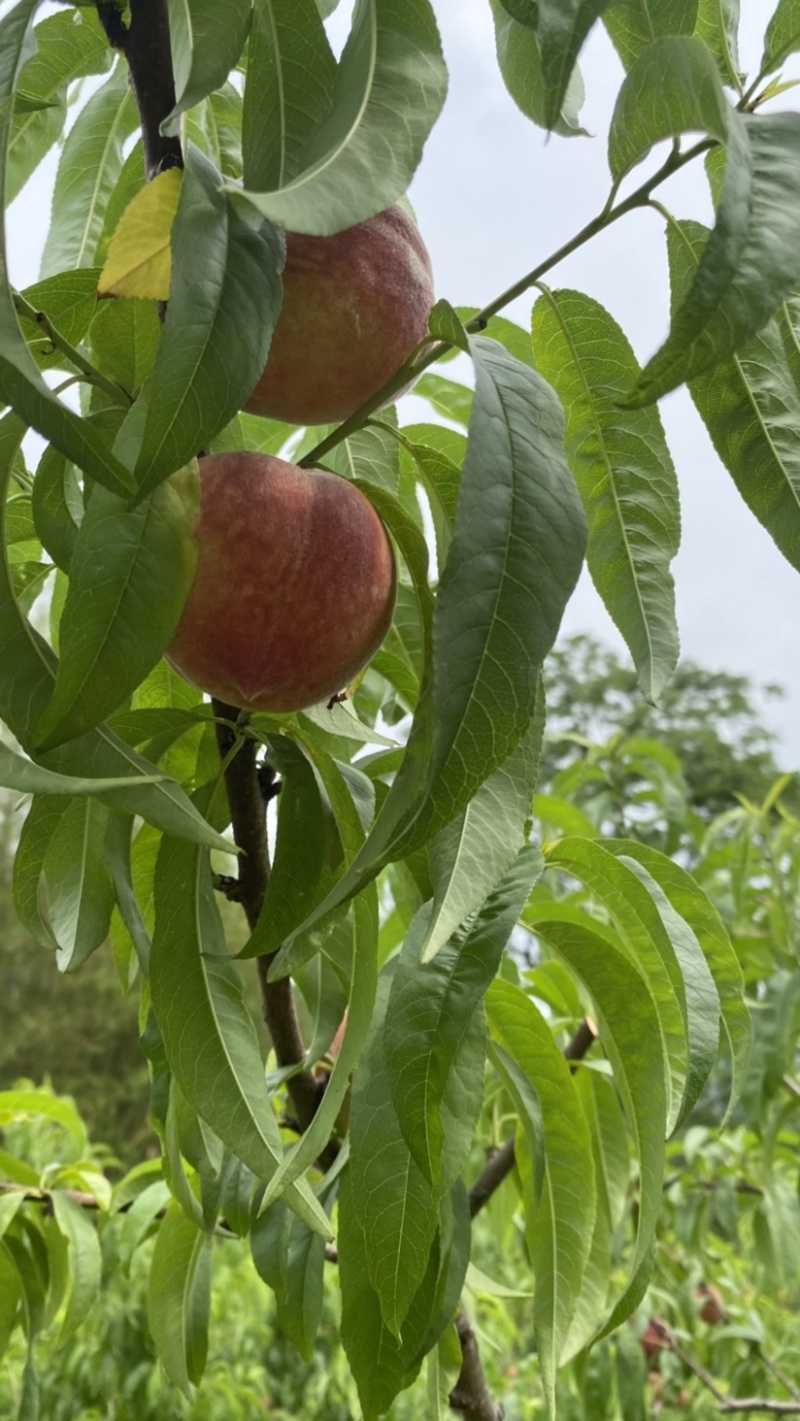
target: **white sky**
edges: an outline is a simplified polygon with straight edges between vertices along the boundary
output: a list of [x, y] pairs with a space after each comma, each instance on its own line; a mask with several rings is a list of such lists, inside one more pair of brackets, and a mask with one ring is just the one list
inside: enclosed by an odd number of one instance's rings
[[[580, 61], [588, 94], [581, 120], [593, 139], [548, 139], [519, 113], [504, 88], [496, 64], [489, 0], [434, 0], [452, 78], [446, 109], [430, 139], [410, 194], [434, 265], [438, 294], [457, 304], [482, 305], [555, 250], [603, 206], [610, 188], [604, 139], [623, 72], [601, 25], [596, 26]], [[747, 674], [760, 683], [780, 681], [789, 693], [783, 702], [770, 702], [764, 716], [782, 735], [786, 768], [800, 767], [800, 579], [746, 508], [717, 458], [686, 391], [678, 391], [660, 404], [681, 487], [684, 541], [674, 568], [683, 654], [710, 668]], [[643, 362], [659, 347], [668, 329], [668, 283], [661, 220], [649, 211], [629, 215], [549, 274], [549, 285], [578, 287], [602, 301], [624, 328]], [[12, 279], [21, 287], [37, 279], [56, 158], [53, 154], [10, 209], [8, 239]], [[621, 641], [586, 575], [567, 610], [563, 632], [589, 631], [622, 650]], [[699, 163], [664, 185], [658, 195], [677, 215], [710, 220], [710, 207], [702, 168]], [[765, 25], [774, 6], [764, 0], [742, 0], [741, 61], [745, 71], [756, 73]], [[347, 28], [351, 6], [344, 2], [331, 23], [335, 43]], [[527, 296], [506, 313], [527, 326], [532, 299]], [[408, 415], [430, 419], [430, 408], [414, 401]], [[656, 157], [634, 174], [633, 186], [660, 160]], [[794, 90], [780, 100], [786, 107], [799, 105]], [[797, 56], [785, 73], [800, 74]]]

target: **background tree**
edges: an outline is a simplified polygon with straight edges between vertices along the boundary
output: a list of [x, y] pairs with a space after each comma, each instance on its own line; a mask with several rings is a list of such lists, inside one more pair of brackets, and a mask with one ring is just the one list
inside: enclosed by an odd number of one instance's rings
[[[153, 1231], [147, 1319], [165, 1375], [190, 1398], [205, 1369], [213, 1239], [245, 1237], [289, 1337], [308, 1355], [321, 1321], [325, 1267], [337, 1265], [342, 1341], [364, 1416], [385, 1415], [425, 1368], [430, 1411], [496, 1418], [473, 1319], [484, 1215], [497, 1252], [524, 1233], [541, 1397], [553, 1415], [567, 1365], [593, 1377], [611, 1356], [602, 1338], [635, 1314], [651, 1277], [667, 1161], [665, 1143], [698, 1105], [724, 1041], [733, 1104], [747, 1084], [752, 1031], [736, 938], [744, 919], [793, 939], [792, 813], [776, 846], [771, 828], [785, 785], [722, 830], [718, 856], [706, 861], [698, 815], [686, 822], [680, 763], [655, 740], [628, 740], [573, 768], [598, 802], [574, 804], [561, 775], [535, 799], [544, 717], [543, 667], [585, 556], [599, 593], [630, 648], [644, 697], [658, 700], [679, 653], [670, 567], [680, 536], [677, 480], [655, 401], [685, 381], [741, 494], [791, 563], [798, 565], [794, 290], [800, 281], [800, 115], [775, 109], [780, 63], [800, 45], [794, 0], [779, 0], [756, 76], [737, 72], [734, 14], [691, 3], [651, 13], [624, 0], [556, 8], [505, 0], [493, 5], [502, 78], [534, 123], [579, 138], [577, 59], [590, 25], [602, 15], [626, 70], [608, 137], [609, 199], [581, 231], [478, 312], [436, 302], [393, 375], [336, 426], [307, 429], [241, 412], [276, 365], [294, 282], [293, 250], [351, 249], [359, 223], [391, 224], [445, 99], [446, 69], [430, 0], [359, 0], [338, 62], [323, 27], [330, 0], [69, 5], [36, 23], [37, 0], [21, 0], [0, 18], [0, 173], [9, 198], [60, 134], [73, 84], [103, 74], [63, 145], [40, 284], [19, 294], [0, 271], [0, 465], [4, 478], [0, 578], [0, 713], [21, 750], [0, 746], [0, 780], [33, 799], [17, 847], [13, 889], [19, 919], [70, 973], [112, 937], [122, 982], [140, 987], [140, 1022], [162, 1159], [142, 1161], [110, 1193], [73, 1110], [44, 1096], [4, 1095], [9, 1121], [44, 1111], [72, 1138], [68, 1159], [26, 1162], [7, 1150], [0, 1250], [4, 1337], [20, 1326], [27, 1346], [18, 1410], [38, 1411], [37, 1337], [55, 1317], [64, 1342], [78, 1332], [101, 1282], [101, 1253], [91, 1214], [124, 1214], [101, 1231], [113, 1256], [120, 1226], [131, 1252]], [[252, 570], [265, 529], [251, 511], [218, 576], [217, 665], [201, 678], [210, 702], [165, 660], [208, 590], [207, 532], [227, 517], [213, 491], [221, 467], [237, 478], [283, 452], [304, 488], [354, 490], [301, 472], [322, 467], [373, 503], [396, 549], [399, 594], [391, 631], [344, 703], [266, 700], [249, 663], [263, 640]], [[668, 340], [641, 370], [620, 327], [593, 298], [542, 284], [561, 259], [646, 205], [661, 213], [668, 235], [673, 312]], [[664, 208], [670, 176], [705, 158], [716, 209], [711, 231]], [[315, 639], [331, 590], [315, 581], [326, 544], [285, 611]], [[419, 376], [418, 392], [454, 425], [399, 425], [389, 401]], [[271, 1050], [265, 1060], [232, 956], [255, 960]], [[429, 367], [456, 349], [473, 360], [475, 392]], [[531, 335], [500, 314], [513, 298], [536, 288]], [[321, 301], [311, 328], [333, 363], [354, 357], [354, 341], [331, 346]], [[28, 620], [34, 595], [54, 579], [46, 638]], [[29, 427], [47, 442], [33, 473], [19, 450]], [[291, 519], [271, 533], [277, 559], [302, 538]], [[720, 912], [699, 885], [719, 876], [731, 898]], [[238, 931], [228, 941], [218, 899], [240, 905]], [[429, 505], [439, 576], [433, 577], [420, 492]], [[281, 779], [272, 855], [266, 816]], [[529, 972], [514, 936], [520, 922], [531, 943]], [[81, 384], [80, 414], [58, 391]], [[750, 878], [751, 854], [777, 872]]]

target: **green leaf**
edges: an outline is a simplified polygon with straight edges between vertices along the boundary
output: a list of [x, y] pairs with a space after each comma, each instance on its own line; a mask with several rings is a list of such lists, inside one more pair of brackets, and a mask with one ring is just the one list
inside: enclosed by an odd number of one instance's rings
[[110, 78], [85, 104], [69, 132], [62, 151], [54, 190], [51, 223], [42, 259], [41, 276], [46, 279], [64, 270], [95, 266], [97, 247], [102, 230], [106, 206], [119, 177], [123, 162], [123, 145], [138, 123], [136, 104], [130, 89], [127, 64], [120, 60]]
[[[755, 337], [730, 360], [690, 381], [689, 390], [719, 456], [747, 505], [771, 535], [781, 552], [794, 567], [800, 570], [800, 451], [791, 431], [800, 420], [800, 393], [792, 376], [790, 352], [796, 347], [800, 322], [796, 297], [792, 297]], [[690, 286], [708, 230], [696, 222], [669, 223], [668, 246], [674, 302]]]
[[197, 150], [188, 150], [180, 200], [172, 233], [173, 275], [164, 329], [151, 380], [120, 431], [117, 447], [132, 465], [134, 460], [142, 498], [171, 473], [184, 466], [231, 419], [252, 390], [265, 366], [271, 335], [280, 308], [282, 252], [278, 234], [265, 223], [256, 231], [239, 215], [219, 187], [219, 174]]
[[778, 69], [789, 55], [800, 49], [800, 3], [796, 0], [780, 0], [767, 27], [765, 35], [763, 56], [761, 61], [760, 72], [764, 76]]
[[[165, 836], [158, 858], [155, 877], [155, 925], [151, 954], [151, 988], [153, 1005], [163, 1036], [169, 1066], [188, 1102], [257, 1177], [269, 1181], [283, 1155], [280, 1135], [267, 1090], [254, 1024], [244, 1002], [242, 985], [236, 967], [227, 957], [224, 932], [215, 899], [206, 853]], [[309, 1189], [292, 1186], [286, 1198], [315, 1230], [329, 1235], [329, 1224]]]
[[[549, 1413], [555, 1413], [555, 1372], [573, 1318], [590, 1249], [596, 1208], [595, 1182], [590, 1133], [568, 1065], [555, 1043], [548, 1025], [525, 993], [510, 983], [498, 979], [487, 993], [487, 1013], [492, 1036], [520, 1067], [536, 1091], [541, 1107], [545, 1169], [541, 1196], [526, 1188], [526, 1232], [535, 1274], [534, 1329]], [[520, 1156], [524, 1185], [532, 1172], [523, 1149]]]
[[105, 840], [109, 811], [94, 798], [87, 797], [69, 803], [54, 832], [44, 857], [43, 876], [47, 888], [48, 912], [51, 928], [59, 949], [58, 966], [61, 971], [75, 970], [102, 944], [108, 935], [115, 894], [105, 859]]
[[[66, 271], [25, 289], [21, 294], [35, 312], [45, 312], [62, 336], [74, 346], [82, 340], [97, 309], [96, 286], [99, 273], [97, 268], [86, 268], [79, 271]], [[64, 367], [72, 370], [72, 365], [59, 349], [54, 349], [48, 336], [33, 322], [20, 318], [21, 329], [40, 368]]]
[[434, 894], [427, 925], [420, 949], [422, 963], [430, 962], [450, 936], [484, 901], [510, 867], [520, 848], [538, 773], [544, 717], [544, 696], [527, 734], [506, 762], [480, 788], [464, 810], [432, 840], [428, 847], [428, 858]]
[[73, 1136], [79, 1155], [85, 1155], [88, 1143], [86, 1127], [71, 1099], [67, 1097], [57, 1097], [44, 1091], [16, 1089], [0, 1092], [0, 1125], [5, 1125], [16, 1120], [25, 1120], [32, 1116], [40, 1116], [54, 1120]]
[[119, 300], [103, 302], [92, 323], [90, 336], [94, 358], [106, 377], [112, 380], [133, 397], [138, 396], [144, 383], [152, 372], [161, 336], [161, 327], [155, 305], [141, 300]]
[[112, 57], [105, 35], [94, 13], [88, 10], [77, 12], [72, 8], [46, 17], [35, 28], [36, 52], [21, 69], [9, 140], [5, 200], [9, 206], [61, 133], [67, 115], [67, 88], [72, 81], [90, 74], [100, 74], [109, 68]]
[[59, 1346], [74, 1337], [100, 1293], [102, 1259], [97, 1231], [85, 1210], [57, 1189], [52, 1196], [53, 1209], [58, 1226], [68, 1244], [70, 1283], [69, 1299], [59, 1334]]
[[436, 302], [429, 315], [429, 331], [436, 339], [447, 342], [468, 354], [470, 353], [469, 338], [460, 317], [447, 300], [441, 299]]
[[[319, 1235], [312, 1232], [295, 1216], [289, 1225], [284, 1280], [284, 1287], [276, 1294], [276, 1299], [280, 1324], [301, 1355], [309, 1362], [313, 1357], [314, 1343], [322, 1317], [325, 1294], [323, 1279], [325, 1260], [325, 1242]], [[323, 1201], [330, 1212], [337, 1191], [335, 1187], [329, 1190]]]
[[646, 983], [631, 962], [613, 945], [590, 930], [565, 923], [537, 923], [536, 933], [563, 958], [582, 980], [594, 1000], [604, 1046], [614, 1067], [614, 1076], [633, 1133], [640, 1165], [640, 1191], [635, 1254], [630, 1264], [630, 1280], [602, 1331], [610, 1331], [627, 1317], [640, 1300], [639, 1282], [647, 1267], [661, 1205], [668, 1080], [660, 1040], [660, 1027], [655, 1006]]
[[474, 923], [454, 937], [427, 966], [420, 960], [420, 938], [424, 939], [427, 904], [407, 934], [395, 969], [383, 1035], [383, 1048], [397, 1117], [405, 1142], [426, 1178], [443, 1192], [454, 1184], [469, 1151], [482, 1099], [484, 1048], [482, 1033], [474, 1032], [472, 1050], [467, 1052], [470, 1031], [484, 995], [497, 972], [505, 948], [541, 867], [541, 855], [529, 844], [486, 902]]
[[555, 393], [534, 371], [513, 359], [498, 344], [479, 338], [471, 341], [476, 365], [476, 394], [453, 540], [441, 578], [434, 611], [433, 738], [426, 817], [441, 826], [454, 816], [522, 741], [535, 714], [538, 691], [538, 668], [554, 641], [565, 605], [577, 581], [585, 546], [585, 519], [563, 452], [563, 415]]
[[[434, 1306], [436, 1277], [425, 1276], [408, 1311], [405, 1330], [409, 1340], [401, 1343], [384, 1324], [379, 1300], [370, 1280], [370, 1251], [355, 1208], [356, 1185], [349, 1170], [343, 1175], [339, 1197], [339, 1231], [338, 1236], [339, 1270], [342, 1298], [342, 1342], [356, 1382], [365, 1421], [374, 1421], [388, 1411], [395, 1397], [415, 1380], [422, 1366], [417, 1347], [424, 1337]], [[433, 1260], [437, 1251], [432, 1249], [430, 1255]]]
[[603, 22], [626, 70], [630, 69], [646, 47], [665, 35], [690, 35], [694, 33], [698, 11], [698, 0], [612, 0], [603, 12]]
[[542, 46], [536, 21], [522, 20], [520, 6], [513, 14], [505, 0], [491, 0], [494, 19], [497, 56], [501, 73], [508, 92], [523, 114], [541, 127], [550, 129], [562, 136], [577, 136], [585, 133], [577, 121], [584, 99], [584, 87], [577, 67], [571, 67], [566, 83], [554, 109], [553, 94], [545, 68]]
[[176, 1204], [172, 1204], [159, 1229], [151, 1267], [148, 1290], [148, 1321], [159, 1359], [169, 1380], [187, 1395], [191, 1394], [190, 1382], [199, 1383], [205, 1368], [209, 1304], [210, 1268], [209, 1242], [205, 1234], [191, 1223]]
[[732, 1059], [731, 1109], [738, 1099], [744, 1085], [752, 1047], [753, 1029], [750, 1014], [744, 996], [744, 981], [740, 965], [719, 911], [687, 871], [655, 850], [635, 841], [625, 841], [624, 851], [612, 840], [605, 843], [614, 852], [623, 851], [627, 858], [637, 860], [660, 886], [675, 910], [692, 929], [705, 956], [719, 996], [723, 1025]]
[[359, 0], [354, 16], [353, 27], [337, 70], [330, 112], [314, 128], [300, 158], [291, 160], [295, 170], [281, 186], [265, 192], [244, 191], [243, 197], [267, 217], [290, 230], [326, 236], [365, 220], [390, 205], [404, 194], [420, 160], [423, 146], [445, 100], [446, 74], [436, 22], [429, 0]]
[[176, 118], [224, 84], [240, 57], [250, 25], [250, 0], [229, 0], [222, 6], [215, 0], [168, 0], [169, 28], [177, 103], [165, 122], [165, 132], [177, 132]]
[[673, 316], [669, 338], [647, 366], [628, 398], [629, 405], [650, 403], [671, 389], [720, 364], [755, 335], [800, 281], [800, 252], [795, 236], [800, 217], [800, 113], [769, 115], [732, 114], [729, 127], [729, 150], [724, 186], [715, 226], [703, 251], [690, 292]]
[[9, 1341], [18, 1321], [18, 1310], [21, 1299], [21, 1287], [18, 1273], [12, 1258], [7, 1249], [0, 1241], [0, 1361], [4, 1357]]
[[50, 445], [44, 452], [37, 468], [32, 495], [32, 510], [37, 536], [57, 567], [68, 573], [80, 522], [83, 516], [83, 496], [74, 467], [57, 449]]
[[719, 1045], [720, 1003], [713, 980], [694, 931], [676, 911], [656, 880], [640, 862], [637, 854], [631, 857], [626, 856], [623, 841], [619, 850], [620, 860], [627, 863], [637, 873], [656, 905], [678, 961], [685, 990], [685, 1015], [688, 1050], [687, 1075], [678, 1123], [682, 1123], [698, 1099], [716, 1061]]
[[695, 32], [715, 57], [722, 80], [725, 84], [741, 91], [741, 85], [739, 73], [738, 33], [740, 10], [740, 0], [698, 0], [698, 14]]
[[157, 663], [173, 637], [196, 571], [197, 547], [192, 531], [200, 501], [198, 469], [195, 463], [163, 483], [135, 508], [102, 489], [95, 490], [78, 534], [71, 563], [69, 587], [60, 625], [61, 658], [52, 699], [36, 731], [40, 748], [48, 749], [93, 729], [131, 693]]
[[[78, 416], [61, 404], [44, 383], [22, 335], [14, 307], [12, 293], [7, 283], [4, 234], [0, 251], [0, 399], [20, 411], [26, 423], [60, 448], [101, 482], [123, 493], [132, 491], [132, 483], [127, 473], [113, 458], [106, 447]], [[0, 187], [5, 185], [11, 112], [10, 102], [21, 64], [29, 53], [31, 20], [37, 0], [22, 0], [0, 23], [0, 106]]]
[[270, 736], [269, 764], [281, 774], [281, 791], [278, 807], [278, 828], [272, 868], [259, 919], [241, 955], [246, 958], [277, 951], [291, 930], [299, 926], [316, 896], [315, 892], [322, 873], [326, 846], [326, 830], [321, 797], [314, 772], [302, 750], [285, 736]]
[[469, 424], [473, 403], [473, 391], [465, 385], [432, 372], [427, 372], [415, 383], [414, 394], [428, 399], [440, 415], [465, 427]]
[[[311, 1123], [296, 1146], [291, 1150], [268, 1186], [264, 1198], [268, 1201], [277, 1191], [296, 1179], [320, 1156], [330, 1138], [349, 1089], [353, 1073], [359, 1065], [372, 1018], [377, 988], [378, 903], [376, 887], [369, 885], [354, 901], [352, 912], [338, 933], [338, 963], [343, 960], [349, 986], [345, 1029], [323, 1097]], [[324, 956], [329, 957], [330, 946], [326, 941], [320, 950]]]
[[383, 1323], [396, 1338], [404, 1339], [404, 1324], [428, 1266], [431, 1247], [437, 1230], [440, 1191], [434, 1189], [414, 1160], [403, 1137], [393, 1103], [392, 1080], [384, 1045], [391, 973], [385, 973], [380, 981], [370, 1037], [352, 1084], [349, 1175], [353, 1189], [352, 1205], [367, 1251], [369, 1280], [379, 1299]]
[[538, 18], [537, 33], [541, 48], [542, 68], [546, 94], [545, 109], [545, 120], [548, 128], [554, 129], [568, 90], [576, 61], [588, 33], [610, 0], [538, 0]]
[[656, 906], [647, 890], [633, 871], [615, 857], [602, 842], [577, 839], [561, 839], [548, 851], [547, 862], [577, 878], [589, 888], [610, 913], [621, 935], [621, 944], [644, 979], [656, 1010], [665, 1070], [670, 1078], [670, 1101], [668, 1124], [670, 1133], [678, 1121], [687, 1081], [688, 1061], [686, 988], [675, 950]]
[[[0, 785], [25, 794], [77, 796], [100, 796], [136, 783], [131, 777], [122, 775], [110, 778], [79, 777], [59, 774], [27, 760], [0, 742]], [[142, 778], [146, 784], [167, 779], [153, 767], [153, 774]]]
[[40, 888], [45, 854], [54, 831], [67, 808], [67, 798], [49, 796], [41, 793], [34, 798], [20, 833], [13, 869], [13, 899], [15, 912], [26, 929], [39, 943], [53, 951], [58, 947], [42, 907]]
[[326, 459], [326, 466], [354, 482], [370, 497], [372, 485], [382, 488], [397, 497], [400, 473], [400, 453], [397, 439], [391, 431], [392, 426], [384, 427], [369, 426], [356, 432], [337, 446]]
[[608, 154], [612, 176], [618, 181], [646, 156], [656, 143], [685, 133], [701, 132], [726, 145], [733, 112], [723, 91], [712, 56], [700, 39], [688, 36], [662, 38], [648, 46], [637, 60], [620, 89], [610, 127]]
[[674, 582], [668, 566], [680, 547], [680, 515], [677, 479], [658, 410], [620, 410], [619, 401], [641, 373], [632, 349], [620, 327], [598, 302], [577, 292], [560, 291], [542, 296], [533, 309], [533, 337], [538, 369], [557, 391], [567, 416], [567, 453], [583, 502], [589, 526], [588, 566], [598, 592], [629, 647], [637, 667], [640, 688], [647, 699], [657, 701], [676, 666], [679, 647], [674, 600]]
[[337, 65], [314, 0], [255, 0], [248, 52], [248, 62], [242, 120], [242, 145], [245, 188], [254, 191], [280, 190], [303, 171], [305, 150], [318, 126], [328, 117], [332, 105]]

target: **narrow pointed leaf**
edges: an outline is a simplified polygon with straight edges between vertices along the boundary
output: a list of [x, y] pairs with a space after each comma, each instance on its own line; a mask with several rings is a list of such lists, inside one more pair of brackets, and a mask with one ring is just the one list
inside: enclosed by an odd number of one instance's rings
[[132, 693], [159, 660], [172, 639], [195, 574], [198, 550], [192, 531], [199, 503], [199, 480], [195, 463], [159, 486], [150, 497], [131, 509], [128, 504], [103, 489], [94, 492], [78, 534], [71, 563], [69, 587], [60, 625], [60, 661], [53, 697], [37, 731], [40, 749], [47, 749], [90, 731]]
[[[800, 321], [796, 298], [791, 297], [770, 321], [728, 361], [690, 381], [689, 390], [719, 456], [748, 507], [767, 530], [791, 565], [800, 570], [800, 452], [792, 432], [800, 418], [800, 393], [792, 375], [790, 356], [797, 344]], [[673, 301], [689, 288], [704, 245], [706, 229], [694, 221], [669, 225], [668, 242]]]
[[579, 124], [578, 119], [584, 98], [584, 89], [577, 66], [573, 68], [562, 97], [553, 112], [552, 97], [544, 67], [541, 42], [538, 36], [537, 13], [533, 7], [511, 6], [504, 0], [491, 0], [494, 22], [498, 64], [507, 90], [521, 112], [540, 127], [549, 128], [561, 136], [576, 136], [584, 133]]
[[[355, 1183], [349, 1171], [343, 1176], [339, 1198], [339, 1223], [338, 1246], [342, 1301], [342, 1341], [357, 1387], [365, 1421], [374, 1421], [388, 1411], [395, 1397], [415, 1380], [421, 1367], [422, 1358], [415, 1358], [389, 1330], [383, 1321], [379, 1299], [370, 1281], [368, 1244], [355, 1207]], [[417, 1311], [422, 1312], [426, 1326], [434, 1303], [434, 1292], [426, 1299], [423, 1281]], [[409, 1322], [416, 1320], [411, 1312]]]
[[727, 168], [715, 226], [704, 249], [688, 296], [673, 315], [669, 340], [649, 362], [627, 400], [632, 405], [649, 403], [680, 384], [718, 365], [748, 342], [764, 325], [800, 281], [800, 251], [795, 237], [800, 217], [800, 113], [782, 113], [771, 115], [732, 115], [729, 123]]
[[598, 302], [577, 292], [561, 291], [541, 297], [533, 311], [533, 336], [538, 368], [558, 392], [567, 415], [567, 452], [589, 522], [588, 567], [610, 615], [627, 642], [638, 671], [640, 688], [648, 700], [658, 699], [677, 664], [679, 644], [671, 563], [679, 548], [680, 516], [677, 479], [658, 410], [621, 410], [619, 402], [639, 374], [639, 366], [623, 331]]
[[[371, 884], [355, 899], [347, 925], [347, 943], [349, 948], [347, 1014], [344, 1034], [320, 1105], [310, 1125], [267, 1187], [265, 1201], [296, 1179], [315, 1161], [327, 1145], [348, 1091], [353, 1074], [359, 1065], [371, 1022], [377, 987], [378, 901], [375, 886]], [[344, 938], [344, 927], [339, 934], [340, 945]], [[326, 944], [320, 950], [326, 954]]]
[[481, 787], [464, 810], [432, 840], [428, 848], [428, 857], [434, 896], [421, 950], [422, 962], [431, 961], [457, 928], [482, 904], [510, 867], [519, 851], [538, 773], [544, 717], [543, 694], [540, 710], [534, 718], [529, 731], [509, 758]]
[[302, 172], [304, 153], [316, 129], [328, 116], [332, 105], [337, 65], [314, 0], [255, 0], [248, 52], [248, 62], [242, 120], [242, 144], [245, 188], [256, 193], [280, 189]]
[[13, 897], [14, 909], [22, 924], [35, 940], [48, 949], [56, 950], [57, 944], [45, 912], [41, 892], [41, 879], [46, 851], [56, 827], [69, 806], [66, 797], [53, 797], [39, 792], [33, 800], [20, 833], [13, 867]]
[[169, 28], [177, 103], [166, 121], [172, 126], [169, 131], [177, 131], [174, 122], [178, 116], [224, 84], [239, 58], [246, 39], [250, 21], [250, 0], [227, 0], [223, 6], [216, 0], [169, 0]]
[[57, 1189], [52, 1196], [55, 1219], [68, 1244], [70, 1281], [69, 1297], [59, 1336], [60, 1345], [71, 1339], [80, 1327], [100, 1293], [102, 1259], [97, 1231], [87, 1212]]
[[[155, 926], [151, 954], [151, 986], [153, 1006], [163, 1035], [169, 1066], [188, 1102], [258, 1178], [269, 1180], [283, 1154], [277, 1122], [270, 1102], [254, 1024], [245, 1004], [239, 972], [226, 955], [224, 933], [214, 895], [206, 854], [182, 841], [165, 838], [157, 860], [155, 880]], [[292, 1188], [290, 1201], [316, 1230], [329, 1235], [329, 1225], [310, 1190]]]
[[445, 100], [446, 74], [436, 22], [429, 0], [358, 0], [352, 30], [338, 67], [330, 112], [316, 126], [293, 173], [281, 186], [265, 192], [246, 191], [243, 196], [267, 217], [290, 230], [326, 236], [365, 220], [395, 202], [406, 190], [421, 157], [423, 146]]
[[566, 95], [578, 56], [589, 31], [607, 6], [609, 0], [538, 0], [538, 19], [537, 32], [541, 48], [543, 74], [546, 88], [545, 118], [548, 128], [554, 127]]
[[349, 1175], [352, 1181], [354, 1211], [367, 1248], [369, 1280], [379, 1298], [383, 1323], [396, 1338], [401, 1339], [403, 1326], [416, 1293], [425, 1275], [438, 1222], [439, 1195], [416, 1164], [402, 1135], [392, 1099], [392, 1082], [384, 1051], [385, 1020], [389, 993], [389, 976], [382, 977], [370, 1037], [354, 1080], [351, 1107]]
[[92, 96], [81, 110], [67, 137], [61, 154], [53, 197], [51, 224], [42, 259], [41, 276], [47, 278], [65, 270], [94, 266], [107, 204], [122, 169], [124, 143], [137, 125], [136, 105], [130, 89], [127, 66], [120, 58], [110, 79]]
[[537, 924], [537, 932], [576, 972], [594, 999], [604, 1046], [612, 1062], [616, 1084], [622, 1097], [640, 1161], [640, 1190], [635, 1254], [630, 1266], [630, 1280], [603, 1331], [611, 1330], [627, 1317], [640, 1300], [639, 1282], [649, 1260], [661, 1203], [668, 1080], [666, 1076], [656, 1009], [643, 979], [622, 953], [590, 930], [555, 922]]
[[126, 461], [135, 462], [141, 497], [190, 460], [234, 417], [262, 374], [281, 300], [282, 239], [267, 223], [256, 230], [238, 214], [219, 186], [219, 174], [197, 150], [189, 149], [172, 236], [173, 273], [164, 332], [151, 379], [120, 432], [116, 447]]
[[[384, 1054], [391, 1081], [392, 1097], [405, 1142], [427, 1179], [444, 1191], [455, 1180], [442, 1172], [446, 1166], [459, 1173], [469, 1148], [482, 1093], [483, 1049], [478, 1063], [478, 1091], [459, 1090], [459, 1079], [470, 1064], [463, 1056], [469, 1029], [482, 998], [498, 970], [504, 950], [541, 868], [539, 852], [528, 844], [484, 906], [473, 925], [455, 935], [430, 964], [420, 961], [420, 939], [425, 927], [424, 910], [405, 938], [393, 979], [384, 1032]], [[446, 1136], [455, 1133], [460, 1137], [460, 1149], [446, 1149]]]
[[[705, 956], [719, 996], [723, 1025], [727, 1038], [732, 1061], [731, 1108], [736, 1102], [743, 1088], [752, 1047], [753, 1033], [752, 1021], [744, 996], [744, 981], [740, 964], [719, 911], [688, 872], [678, 864], [638, 841], [624, 841], [626, 857], [636, 859], [660, 886], [675, 910], [691, 927]], [[605, 842], [612, 852], [620, 851], [620, 842], [611, 840]]]
[[487, 1015], [492, 1036], [518, 1065], [536, 1090], [541, 1109], [545, 1168], [541, 1195], [537, 1200], [529, 1193], [526, 1203], [526, 1229], [535, 1273], [534, 1328], [549, 1412], [554, 1415], [556, 1368], [573, 1319], [592, 1240], [596, 1208], [596, 1189], [590, 1134], [568, 1064], [554, 1042], [550, 1027], [523, 991], [500, 979], [490, 986], [487, 996]]
[[800, 6], [797, 0], [778, 0], [778, 4], [766, 30], [763, 54], [759, 71], [764, 75], [779, 69], [789, 55], [800, 49]]
[[23, 67], [19, 76], [19, 93], [26, 101], [23, 105], [18, 99], [13, 116], [9, 141], [5, 201], [9, 206], [61, 133], [66, 119], [68, 85], [74, 80], [90, 74], [100, 74], [109, 68], [113, 56], [105, 35], [92, 10], [71, 8], [46, 17], [35, 27], [36, 51]]
[[43, 874], [47, 889], [49, 919], [59, 950], [57, 961], [60, 971], [75, 970], [104, 942], [108, 934], [114, 902], [114, 887], [105, 862], [105, 840], [109, 811], [94, 798], [87, 797], [70, 803], [55, 830], [44, 857]]
[[555, 639], [564, 608], [577, 580], [585, 547], [585, 519], [563, 452], [563, 414], [553, 391], [534, 371], [511, 358], [498, 344], [478, 338], [472, 341], [476, 370], [476, 394], [453, 540], [441, 578], [434, 614], [434, 729], [426, 815], [446, 823], [514, 749], [528, 730], [536, 708], [538, 668]]
[[159, 1359], [169, 1380], [187, 1394], [191, 1393], [190, 1383], [199, 1381], [204, 1369], [205, 1353], [202, 1334], [207, 1334], [209, 1299], [209, 1242], [205, 1234], [191, 1223], [177, 1205], [173, 1203], [159, 1229], [150, 1274], [148, 1290], [148, 1321]]
[[582, 881], [609, 911], [621, 935], [622, 943], [645, 981], [657, 1013], [659, 1035], [670, 1080], [669, 1131], [678, 1120], [689, 1068], [686, 1028], [686, 988], [674, 948], [654, 902], [634, 872], [621, 862], [599, 841], [564, 839], [556, 843], [548, 853], [547, 861]]

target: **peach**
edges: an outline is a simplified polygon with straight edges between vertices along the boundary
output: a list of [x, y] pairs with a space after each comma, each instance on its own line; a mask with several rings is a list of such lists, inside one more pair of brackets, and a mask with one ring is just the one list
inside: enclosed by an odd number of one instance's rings
[[250, 452], [233, 452], [200, 459], [200, 507], [193, 532], [198, 546], [198, 568], [168, 653], [168, 660], [186, 679], [210, 695], [244, 709], [289, 713], [327, 700], [348, 685], [376, 652], [391, 625], [396, 591], [396, 571], [392, 547], [380, 518], [360, 490], [340, 477], [322, 471], [307, 471], [277, 458]]
[[298, 424], [336, 423], [348, 418], [387, 383], [426, 334], [429, 314], [434, 298], [430, 259], [415, 224], [398, 204], [363, 222], [332, 236], [318, 237], [288, 233], [283, 303], [264, 372], [244, 407], [248, 412]]

